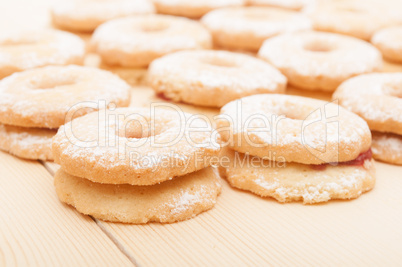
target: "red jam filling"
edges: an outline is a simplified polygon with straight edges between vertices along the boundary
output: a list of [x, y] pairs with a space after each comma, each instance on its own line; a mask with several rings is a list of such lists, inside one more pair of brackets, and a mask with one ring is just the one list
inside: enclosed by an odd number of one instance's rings
[[368, 160], [370, 160], [372, 157], [372, 152], [370, 148], [369, 150], [363, 153], [359, 154], [359, 155], [356, 159], [349, 161], [345, 162], [329, 163], [322, 164], [318, 165], [310, 165], [311, 168], [315, 170], [319, 170], [321, 171], [325, 170], [328, 165], [330, 164], [335, 166], [336, 165], [358, 166], [363, 166], [365, 161]]
[[156, 96], [161, 99], [167, 101], [171, 101], [171, 99], [167, 97], [164, 93], [160, 92], [162, 93], [157, 93]]

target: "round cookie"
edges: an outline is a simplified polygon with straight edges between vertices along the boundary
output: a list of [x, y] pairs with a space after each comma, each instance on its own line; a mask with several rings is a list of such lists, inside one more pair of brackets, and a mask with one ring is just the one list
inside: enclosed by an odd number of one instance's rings
[[394, 16], [398, 16], [392, 14], [392, 5], [384, 4], [379, 1], [347, 0], [342, 0], [338, 1], [321, 1], [310, 11], [314, 29], [320, 31], [332, 32], [351, 36], [369, 41], [374, 33], [378, 30], [396, 23]]
[[221, 109], [221, 113], [216, 120], [217, 128], [227, 145], [237, 151], [261, 157], [266, 157], [273, 160], [279, 156], [287, 162], [295, 162], [305, 164], [319, 164], [333, 162], [347, 162], [355, 159], [362, 153], [366, 152], [371, 147], [371, 133], [365, 121], [358, 116], [335, 104], [319, 100], [296, 96], [272, 94], [265, 94], [245, 97], [228, 103]]
[[196, 19], [201, 17], [210, 11], [215, 9], [220, 8], [231, 6], [243, 6], [246, 0], [167, 0], [154, 0], [153, 2], [158, 12], [159, 13], [178, 16], [182, 16]]
[[377, 160], [389, 163], [395, 164], [402, 165], [402, 136], [390, 133], [372, 132], [372, 145], [373, 157]]
[[300, 10], [308, 5], [313, 3], [313, 1], [311, 0], [248, 0], [248, 4], [250, 5], [257, 6], [270, 6], [283, 8], [295, 10]]
[[103, 62], [110, 65], [118, 65], [126, 67], [147, 67], [151, 61], [166, 54], [182, 50], [211, 48], [212, 42], [210, 33], [198, 22], [189, 19], [163, 15], [144, 15], [142, 16], [130, 17], [112, 20], [103, 24], [97, 28], [92, 37], [91, 43], [92, 49], [98, 53], [101, 57]]
[[60, 128], [53, 140], [52, 148], [55, 162], [59, 164], [64, 171], [72, 175], [88, 179], [94, 182], [113, 184], [152, 185], [208, 167], [216, 160], [220, 150], [220, 137], [211, 126], [206, 125], [206, 121], [198, 116], [167, 108], [152, 107], [146, 108], [121, 108], [114, 110], [104, 110], [100, 112], [95, 112], [73, 120]]
[[382, 132], [389, 132], [402, 135], [402, 73], [373, 73], [371, 74], [361, 75], [348, 80], [341, 84], [333, 95], [333, 99], [338, 100], [339, 104], [349, 110], [357, 114], [367, 122], [371, 130]]
[[370, 159], [366, 159], [362, 165], [356, 166], [341, 165], [337, 166], [327, 165], [325, 169], [319, 170], [315, 169], [308, 165], [295, 163], [277, 162], [266, 160], [253, 156], [246, 155], [229, 149], [225, 149], [221, 156], [227, 164], [220, 168], [220, 172], [228, 181], [233, 186], [240, 189], [250, 191], [262, 197], [271, 197], [281, 202], [303, 201], [304, 204], [310, 204], [326, 202], [332, 199], [351, 199], [359, 197], [361, 194], [372, 189], [375, 184], [375, 171], [374, 160]]
[[204, 106], [220, 107], [233, 100], [249, 95], [265, 93], [284, 93], [286, 85], [286, 78], [277, 70], [264, 61], [246, 55], [224, 51], [204, 50], [198, 51], [182, 51], [167, 55], [152, 62], [149, 68], [148, 75], [150, 86], [154, 89], [157, 94], [163, 94], [164, 97], [171, 99], [177, 102], [184, 102]]
[[299, 13], [288, 10], [278, 8], [262, 7], [240, 7], [238, 8], [224, 8], [212, 11], [205, 15], [202, 19], [203, 24], [209, 29], [213, 36], [214, 42], [217, 46], [230, 49], [240, 49], [244, 50], [257, 51], [265, 40], [281, 33], [312, 29], [311, 23], [308, 18]]
[[394, 26], [396, 27], [391, 27], [380, 30], [373, 35], [371, 42], [380, 50], [382, 54], [387, 60], [399, 63], [402, 63], [402, 26]]
[[65, 0], [61, 1], [57, 1], [53, 6], [51, 11], [53, 23], [57, 26], [61, 28], [73, 31], [88, 32], [92, 31], [101, 24], [112, 19], [133, 15], [154, 13], [155, 11], [153, 4], [147, 0], [104, 0], [100, 1], [92, 0]]
[[[57, 128], [70, 119], [77, 117], [101, 108], [106, 108], [106, 105], [113, 104], [117, 106], [128, 106], [130, 99], [130, 86], [112, 73], [93, 68], [71, 65], [69, 66], [51, 66], [23, 71], [12, 75], [0, 81], [0, 123], [11, 125], [27, 127]], [[105, 107], [101, 106], [101, 101], [105, 102]]]
[[365, 42], [355, 38], [332, 33], [316, 32], [301, 32], [299, 33], [285, 34], [266, 40], [261, 48], [259, 52], [259, 57], [263, 58], [279, 69], [288, 78], [289, 84], [303, 89], [312, 90], [318, 90], [332, 92], [344, 81], [349, 78], [361, 74], [382, 70], [382, 60], [381, 53], [373, 46]]
[[217, 198], [221, 191], [221, 183], [219, 177], [212, 167], [208, 167], [201, 170], [160, 184], [149, 186], [117, 185], [102, 184], [94, 183], [88, 180], [72, 176], [60, 170], [55, 174], [55, 182], [56, 191], [61, 201], [73, 206], [80, 212], [105, 221], [140, 224], [151, 222], [171, 223], [192, 218], [204, 211], [211, 209], [215, 205]]
[[37, 160], [53, 160], [52, 149], [52, 138], [57, 132], [56, 130], [36, 128], [28, 128], [12, 126], [0, 124], [0, 149], [18, 157], [26, 159]]
[[80, 38], [70, 33], [56, 30], [45, 29], [47, 30], [37, 30], [13, 32], [4, 32], [0, 34], [0, 79], [4, 78], [12, 73], [43, 66], [50, 65], [82, 64], [84, 59], [85, 51], [85, 44]]

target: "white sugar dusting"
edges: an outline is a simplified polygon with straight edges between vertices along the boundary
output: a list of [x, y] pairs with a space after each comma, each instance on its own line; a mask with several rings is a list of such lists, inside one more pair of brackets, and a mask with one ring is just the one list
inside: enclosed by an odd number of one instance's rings
[[[370, 131], [364, 120], [340, 107], [334, 104], [329, 104], [323, 101], [292, 96], [266, 94], [246, 97], [240, 100], [233, 101], [222, 108], [219, 121], [227, 121], [223, 115], [236, 119], [232, 125], [233, 134], [248, 135], [255, 141], [262, 144], [278, 146], [291, 146], [294, 148], [306, 145], [319, 149], [331, 148], [337, 150], [339, 143], [343, 147], [352, 151], [358, 147], [362, 146], [366, 137], [370, 135]], [[338, 115], [327, 121], [325, 115], [322, 110], [325, 106], [325, 112]]]
[[71, 0], [69, 1], [57, 1], [53, 6], [52, 10], [55, 15], [63, 17], [65, 16], [71, 19], [78, 20], [93, 20], [106, 21], [111, 19], [129, 15], [153, 13], [155, 11], [151, 2], [147, 0], [137, 0], [133, 1], [129, 0], [106, 0], [102, 1], [86, 0]]
[[385, 123], [382, 130], [393, 132], [393, 126], [389, 127], [385, 125], [392, 125], [396, 123], [402, 124], [402, 99], [399, 97], [402, 96], [402, 73], [375, 73], [371, 74], [367, 74], [355, 77], [346, 81], [338, 88], [333, 97], [335, 99], [339, 99], [340, 104], [349, 110], [358, 114], [364, 119], [368, 121], [373, 121], [377, 124]]
[[[174, 89], [178, 93], [189, 89], [189, 87], [201, 85], [206, 90], [218, 90], [221, 88], [230, 88], [233, 92], [240, 93], [263, 88], [267, 90], [276, 91], [279, 85], [284, 86], [286, 83], [286, 78], [277, 70], [268, 64], [258, 59], [249, 56], [223, 51], [184, 51], [168, 55], [154, 61], [149, 68], [149, 78], [159, 84], [165, 82], [176, 85]], [[227, 67], [218, 65], [222, 62], [229, 65]]]
[[[70, 33], [54, 30], [43, 30], [41, 31], [19, 32], [6, 35], [4, 34], [0, 36], [0, 66], [11, 67], [22, 70], [47, 65], [64, 65], [73, 62], [78, 62], [83, 59], [85, 52], [85, 44], [80, 38]], [[10, 42], [22, 44], [17, 46], [3, 45]], [[37, 36], [33, 41], [30, 36]]]
[[[301, 32], [297, 33], [287, 34], [272, 38], [265, 41], [259, 52], [259, 56], [265, 59], [279, 69], [294, 72], [301, 76], [316, 77], [326, 77], [336, 79], [346, 79], [352, 76], [364, 73], [375, 71], [380, 69], [382, 65], [382, 59], [381, 55], [377, 49], [371, 45], [363, 41], [346, 36], [328, 33], [318, 32]], [[310, 44], [327, 44], [331, 47], [330, 51], [324, 52], [311, 52], [304, 47]]]
[[[118, 166], [123, 166], [133, 169], [151, 169], [156, 170], [163, 167], [165, 163], [170, 167], [187, 168], [189, 163], [193, 164], [195, 160], [210, 160], [202, 158], [209, 153], [216, 154], [220, 149], [219, 145], [211, 136], [213, 130], [211, 127], [207, 128], [201, 121], [194, 120], [191, 126], [204, 129], [203, 131], [191, 133], [191, 143], [187, 137], [189, 133], [189, 128], [185, 128], [183, 135], [179, 135], [181, 131], [180, 127], [184, 127], [185, 123], [175, 118], [177, 114], [171, 111], [164, 111], [164, 114], [159, 114], [153, 118], [156, 127], [162, 127], [154, 137], [134, 138], [127, 138], [123, 136], [119, 136], [114, 124], [110, 120], [106, 121], [97, 117], [98, 113], [93, 113], [75, 120], [61, 127], [54, 141], [55, 145], [60, 148], [61, 154], [74, 160], [82, 160], [93, 162], [97, 166], [106, 170]], [[119, 115], [123, 117], [136, 114], [150, 119], [150, 123], [152, 123], [148, 109], [134, 108], [125, 108], [112, 111], [108, 111], [108, 115]], [[105, 125], [106, 132], [100, 125]]]
[[281, 33], [298, 31], [311, 29], [312, 25], [310, 19], [298, 13], [290, 11], [280, 10], [262, 7], [244, 7], [234, 8], [223, 8], [212, 11], [202, 18], [202, 22], [210, 29], [214, 31], [222, 31], [226, 34], [249, 34], [251, 33], [256, 36], [268, 38]]
[[[144, 51], [152, 51], [159, 54], [163, 54], [174, 51], [181, 50], [190, 49], [209, 48], [211, 37], [207, 30], [199, 23], [188, 19], [162, 15], [145, 15], [143, 16], [131, 17], [112, 20], [101, 25], [94, 33], [91, 41], [98, 51], [107, 51], [116, 49], [129, 53]], [[144, 29], [144, 27], [162, 27], [161, 30], [151, 31]]]
[[227, 6], [232, 6], [243, 5], [245, 2], [245, 0], [194, 0], [190, 1], [184, 0], [154, 0], [154, 2], [162, 4], [167, 6], [176, 7], [178, 8], [184, 6], [190, 6], [193, 8], [208, 8], [212, 9], [219, 8]]
[[[71, 66], [51, 66], [29, 70], [11, 75], [0, 82], [0, 112], [10, 114], [33, 120], [40, 121], [42, 127], [47, 127], [48, 118], [57, 114], [63, 119], [69, 110], [79, 110], [86, 107], [91, 107], [95, 105], [95, 109], [102, 108], [99, 101], [105, 101], [106, 104], [113, 103], [117, 104], [129, 102], [130, 87], [128, 84], [115, 75], [105, 71], [93, 68], [70, 65]], [[48, 86], [49, 85], [53, 88], [41, 88]], [[54, 101], [49, 101], [49, 99], [54, 99]]]
[[[287, 169], [282, 169], [279, 176], [275, 176], [270, 169], [264, 170], [262, 166], [258, 168], [249, 177], [245, 177], [245, 180], [251, 180], [258, 187], [257, 193], [262, 191], [265, 196], [272, 196], [282, 202], [286, 202], [290, 200], [301, 200], [306, 204], [311, 204], [321, 202], [325, 202], [331, 199], [341, 196], [348, 198], [358, 196], [369, 189], [367, 181], [374, 179], [370, 171], [372, 168], [372, 164], [371, 160], [366, 160], [363, 167], [347, 166], [337, 166], [333, 167], [329, 166], [326, 169], [318, 171], [313, 169], [302, 172], [305, 175], [300, 175], [302, 164], [288, 164]], [[237, 181], [239, 178], [234, 175], [230, 178]], [[303, 168], [311, 168], [307, 166]]]

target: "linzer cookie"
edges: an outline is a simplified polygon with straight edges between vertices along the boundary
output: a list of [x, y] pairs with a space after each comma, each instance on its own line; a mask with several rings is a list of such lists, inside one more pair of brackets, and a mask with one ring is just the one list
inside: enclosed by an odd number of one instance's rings
[[220, 107], [233, 100], [249, 95], [265, 93], [284, 93], [286, 85], [286, 77], [268, 63], [250, 56], [238, 53], [234, 53], [225, 51], [205, 50], [199, 51], [182, 51], [167, 55], [154, 61], [150, 66], [148, 76], [150, 85], [158, 95], [162, 94], [166, 98], [179, 102], [183, 102], [203, 106]]
[[155, 12], [154, 6], [152, 5], [151, 1], [145, 0], [137, 0], [133, 1], [129, 0], [105, 0], [101, 1], [87, 0], [70, 0], [68, 1], [55, 1], [51, 11], [53, 23], [58, 27], [72, 31], [87, 32], [91, 32], [96, 29], [99, 25], [109, 20], [122, 17], [133, 15], [150, 14]]
[[12, 73], [43, 66], [52, 65], [82, 64], [84, 59], [85, 49], [85, 44], [79, 37], [67, 32], [47, 29], [48, 30], [32, 30], [4, 33], [0, 34], [0, 79], [4, 78]]
[[[60, 200], [75, 207], [79, 212], [91, 215], [99, 219], [116, 222], [133, 223], [161, 222], [170, 223], [191, 218], [213, 207], [221, 190], [220, 177], [211, 165], [218, 162], [220, 136], [198, 116], [162, 108], [152, 111], [148, 108], [120, 108], [113, 111], [107, 110], [92, 113], [76, 119], [61, 127], [53, 140], [52, 146], [55, 162], [61, 164], [61, 170], [56, 174], [55, 184]], [[192, 124], [186, 124], [189, 119]]]
[[182, 16], [196, 19], [201, 17], [210, 11], [220, 8], [226, 7], [237, 6], [241, 6], [245, 4], [246, 0], [153, 0], [154, 4], [158, 12], [159, 13], [178, 16]]
[[371, 41], [381, 52], [386, 59], [393, 62], [400, 63], [402, 62], [402, 26], [395, 26], [383, 29], [382, 29], [375, 33], [372, 38]]
[[381, 53], [372, 45], [356, 38], [330, 33], [309, 31], [304, 32], [282, 35], [266, 40], [261, 48], [259, 52], [259, 56], [266, 60], [281, 71], [288, 79], [290, 84], [301, 89], [333, 92], [341, 83], [347, 79], [360, 74], [378, 71], [382, 70], [382, 60]]
[[227, 49], [257, 51], [266, 39], [275, 36], [279, 34], [303, 30], [308, 30], [312, 28], [310, 19], [297, 12], [278, 8], [262, 7], [232, 7], [214, 10], [205, 15], [202, 19], [203, 24], [212, 32], [215, 45]]
[[[229, 146], [221, 153], [221, 174], [226, 177], [231, 185], [240, 189], [247, 190], [264, 197], [272, 197], [281, 202], [302, 201], [306, 204], [325, 202], [331, 199], [350, 199], [359, 197], [362, 193], [371, 190], [375, 183], [375, 172], [374, 161], [371, 157], [371, 134], [366, 122], [354, 114], [335, 104], [302, 97], [279, 95], [272, 95], [249, 96], [229, 103], [222, 108], [220, 117], [217, 122], [223, 139]], [[231, 121], [228, 117], [237, 118]]]
[[0, 149], [22, 158], [31, 159], [52, 160], [51, 145], [51, 139], [55, 134], [57, 129], [67, 121], [94, 111], [109, 107], [128, 106], [130, 99], [130, 86], [112, 73], [93, 68], [71, 65], [69, 66], [50, 66], [28, 70], [14, 74], [0, 81]]
[[109, 65], [114, 65], [128, 67], [147, 67], [153, 60], [166, 54], [182, 50], [195, 49], [207, 49], [212, 47], [212, 39], [209, 32], [198, 22], [189, 19], [165, 15], [142, 15], [117, 19], [106, 22], [97, 28], [92, 37], [91, 44], [93, 48], [101, 57], [103, 62]]
[[107, 221], [139, 224], [151, 222], [171, 223], [184, 220], [189, 219], [204, 211], [213, 208], [221, 191], [221, 185], [219, 175], [210, 166], [203, 169], [172, 180], [150, 186], [138, 186], [125, 184], [116, 186], [116, 185], [94, 183], [86, 179], [73, 176], [61, 170], [55, 174], [55, 185], [56, 191], [61, 201], [73, 206], [80, 212]]
[[402, 154], [400, 149], [402, 144], [402, 73], [374, 73], [372, 74], [362, 75], [348, 80], [341, 84], [334, 94], [333, 99], [338, 100], [340, 105], [357, 114], [365, 120], [366, 120], [370, 128], [373, 132], [373, 150], [374, 158], [383, 161], [396, 164], [402, 164]]

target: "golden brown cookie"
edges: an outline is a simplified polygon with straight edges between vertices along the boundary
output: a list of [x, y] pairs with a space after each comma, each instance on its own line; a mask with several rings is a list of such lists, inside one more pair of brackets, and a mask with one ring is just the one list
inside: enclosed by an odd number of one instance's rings
[[13, 73], [25, 70], [48, 65], [55, 65], [82, 64], [84, 59], [85, 51], [85, 43], [79, 37], [67, 32], [56, 30], [45, 29], [47, 30], [36, 30], [12, 32], [3, 32], [0, 36], [0, 79], [1, 79]]
[[216, 9], [231, 6], [240, 6], [244, 5], [246, 0], [153, 0], [154, 4], [158, 12], [159, 13], [178, 16], [182, 16], [196, 19], [201, 17], [210, 11]]
[[61, 201], [73, 206], [81, 213], [106, 221], [141, 224], [151, 222], [171, 223], [188, 219], [194, 217], [202, 212], [210, 209], [215, 205], [217, 198], [221, 191], [221, 184], [219, 176], [212, 167], [208, 167], [196, 172], [164, 182], [160, 184], [149, 186], [118, 185], [102, 184], [92, 182], [88, 180], [72, 176], [60, 170], [55, 174], [55, 182], [56, 191]]
[[263, 61], [247, 55], [225, 51], [205, 50], [197, 51], [183, 51], [167, 55], [154, 61], [150, 66], [148, 73], [149, 84], [155, 90], [156, 94], [163, 94], [163, 96], [177, 102], [181, 101], [187, 103], [204, 106], [221, 107], [225, 104], [233, 100], [249, 95], [265, 93], [284, 93], [286, 85], [286, 77], [282, 75], [279, 71], [267, 63]]
[[395, 9], [399, 9], [401, 8], [390, 3], [386, 4], [380, 1], [352, 0], [338, 0], [336, 1], [319, 1], [310, 11], [314, 29], [320, 31], [332, 32], [351, 36], [369, 41], [375, 32], [380, 29], [397, 23], [396, 17], [400, 17], [401, 13], [399, 12], [395, 12]]
[[156, 12], [150, 0], [104, 0], [100, 1], [92, 0], [63, 0], [61, 1], [56, 1], [52, 8], [52, 18], [55, 25], [61, 28], [74, 31], [88, 32], [92, 31], [101, 24], [109, 20], [132, 15], [147, 14]]
[[203, 24], [209, 29], [213, 36], [214, 42], [219, 47], [230, 49], [240, 49], [253, 51], [257, 51], [266, 39], [282, 33], [304, 30], [308, 30], [312, 28], [310, 19], [297, 12], [278, 8], [266, 7], [234, 7], [219, 9], [212, 11], [205, 15], [202, 19]]
[[380, 30], [373, 35], [371, 41], [381, 52], [386, 59], [393, 62], [402, 63], [402, 26], [395, 26]]
[[372, 189], [375, 184], [375, 171], [374, 160], [370, 159], [366, 159], [361, 165], [343, 165], [335, 166], [329, 165], [319, 169], [310, 165], [264, 160], [258, 157], [246, 155], [226, 148], [221, 155], [222, 162], [227, 162], [220, 169], [220, 173], [223, 174], [231, 185], [242, 190], [246, 190], [263, 197], [271, 197], [281, 202], [303, 201], [304, 204], [310, 204], [326, 202], [332, 199], [351, 199], [359, 197], [361, 194]]
[[270, 6], [283, 8], [295, 10], [300, 10], [311, 4], [313, 4], [314, 0], [248, 0], [248, 4], [250, 5], [257, 6]]
[[18, 157], [26, 159], [37, 160], [53, 160], [52, 150], [51, 146], [53, 137], [57, 132], [57, 130], [36, 128], [28, 128], [12, 126], [0, 124], [0, 149]]
[[228, 146], [240, 152], [261, 157], [267, 157], [272, 160], [279, 157], [288, 162], [294, 162], [306, 164], [319, 164], [331, 162], [344, 162], [356, 159], [362, 153], [366, 152], [371, 147], [371, 133], [366, 122], [358, 116], [334, 103], [304, 97], [274, 94], [262, 94], [245, 97], [231, 102], [223, 107], [216, 121], [218, 130]]
[[121, 108], [113, 111], [107, 110], [92, 113], [76, 119], [61, 127], [53, 140], [53, 153], [55, 162], [59, 164], [64, 171], [72, 175], [88, 179], [94, 182], [113, 184], [152, 185], [208, 167], [216, 160], [220, 150], [219, 141], [220, 137], [208, 123], [199, 116], [185, 113], [180, 110], [174, 110], [163, 108], [151, 107], [147, 108]]
[[402, 73], [373, 73], [371, 74], [361, 75], [348, 80], [341, 84], [334, 94], [333, 99], [338, 101], [340, 105], [362, 117], [368, 124], [371, 130], [382, 132], [389, 132], [402, 135]]
[[166, 54], [182, 50], [195, 49], [207, 49], [212, 47], [212, 39], [210, 33], [198, 22], [185, 18], [163, 15], [143, 15], [141, 16], [129, 17], [108, 21], [97, 28], [92, 37], [91, 43], [92, 49], [100, 55], [104, 63], [111, 65], [117, 65], [127, 67], [147, 67], [153, 60]]
[[372, 145], [373, 157], [377, 160], [389, 163], [395, 164], [402, 165], [402, 136], [400, 135], [389, 133], [372, 132]]
[[122, 107], [128, 106], [130, 101], [130, 86], [121, 79], [112, 73], [94, 68], [71, 65], [69, 66], [51, 66], [33, 69], [14, 74], [0, 81], [0, 123], [11, 125], [26, 127], [57, 128], [73, 118], [104, 108], [111, 104]]
[[332, 92], [344, 81], [347, 79], [360, 74], [382, 70], [382, 60], [381, 53], [372, 45], [356, 38], [330, 33], [308, 31], [278, 36], [265, 41], [259, 52], [259, 56], [267, 61], [277, 68], [288, 78], [289, 84], [302, 89]]

